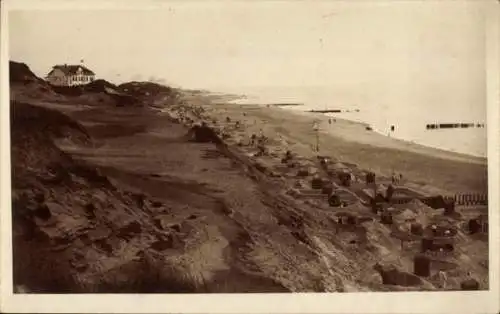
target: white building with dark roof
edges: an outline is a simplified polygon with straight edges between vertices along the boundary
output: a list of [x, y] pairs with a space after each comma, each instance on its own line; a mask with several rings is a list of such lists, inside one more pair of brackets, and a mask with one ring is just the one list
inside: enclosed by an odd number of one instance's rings
[[53, 66], [52, 70], [47, 74], [46, 79], [51, 85], [62, 86], [71, 86], [84, 85], [92, 82], [95, 78], [95, 73], [82, 65], [69, 65], [65, 64], [63, 65], [57, 65]]

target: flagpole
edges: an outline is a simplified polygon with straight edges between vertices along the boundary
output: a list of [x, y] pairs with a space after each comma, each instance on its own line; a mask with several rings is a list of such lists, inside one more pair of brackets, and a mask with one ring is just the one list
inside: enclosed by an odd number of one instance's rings
[[319, 126], [317, 121], [315, 121], [313, 125], [313, 130], [315, 131], [316, 135], [316, 145], [315, 149], [318, 154], [319, 152]]

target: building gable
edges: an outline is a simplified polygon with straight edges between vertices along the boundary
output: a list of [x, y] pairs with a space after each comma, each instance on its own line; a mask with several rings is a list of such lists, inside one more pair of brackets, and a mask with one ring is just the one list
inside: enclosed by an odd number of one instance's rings
[[56, 69], [52, 70], [49, 74], [49, 76], [58, 77], [62, 77], [66, 76], [64, 72], [59, 69]]

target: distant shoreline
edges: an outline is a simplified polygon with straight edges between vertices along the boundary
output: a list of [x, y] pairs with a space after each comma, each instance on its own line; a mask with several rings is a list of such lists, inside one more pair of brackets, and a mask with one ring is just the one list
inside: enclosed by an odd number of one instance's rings
[[[434, 149], [442, 152], [454, 154], [464, 157], [473, 157], [482, 160], [486, 162], [488, 156], [479, 155], [472, 153], [458, 152], [454, 150], [435, 146], [412, 140], [399, 137], [395, 135], [388, 136], [386, 132], [381, 131], [369, 123], [361, 121], [350, 119], [347, 117], [340, 117], [329, 115], [328, 114], [352, 112], [359, 112], [359, 109], [329, 109], [323, 110], [319, 109], [299, 110], [296, 109], [287, 111], [299, 114], [301, 113], [332, 118], [333, 117], [338, 120], [348, 121], [349, 123], [353, 123], [371, 128], [370, 132], [374, 132], [392, 140], [399, 141], [409, 145], [418, 145], [428, 149]], [[301, 103], [271, 102], [266, 103], [262, 102], [257, 102], [239, 103], [238, 100], [243, 99], [247, 99], [247, 95], [241, 95], [237, 99], [235, 94], [214, 93], [210, 93], [211, 97], [216, 95], [220, 96], [225, 95], [220, 99], [223, 101], [228, 101], [227, 97], [231, 97], [229, 103], [237, 105], [248, 106], [272, 107], [283, 108], [283, 109], [300, 107], [305, 105]]]
[[[478, 162], [482, 162], [486, 163], [487, 159], [487, 156], [483, 156], [459, 152], [430, 145], [426, 145], [425, 143], [420, 143], [415, 141], [402, 138], [395, 136], [388, 136], [385, 132], [373, 127], [370, 123], [349, 119], [345, 117], [334, 117], [334, 119], [352, 124], [358, 125], [364, 127], [369, 127], [372, 129], [366, 132], [372, 132], [384, 137], [392, 141], [399, 142], [403, 143], [407, 145], [414, 145], [422, 147], [424, 149], [430, 149], [442, 152], [447, 154], [451, 154], [467, 158], [473, 158], [478, 160]], [[303, 112], [294, 110], [289, 112], [298, 114], [302, 113], [312, 117], [314, 116], [318, 116], [318, 112], [304, 111]], [[333, 118], [325, 113], [320, 113], [321, 116], [328, 118]]]

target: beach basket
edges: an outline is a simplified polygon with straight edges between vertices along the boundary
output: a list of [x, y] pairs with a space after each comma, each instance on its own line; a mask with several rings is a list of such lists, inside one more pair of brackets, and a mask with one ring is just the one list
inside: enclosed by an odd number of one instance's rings
[[430, 276], [431, 266], [431, 259], [424, 255], [418, 255], [414, 257], [414, 274], [421, 277], [426, 277]]
[[460, 287], [461, 285], [461, 290], [466, 291], [480, 290], [479, 289], [479, 283], [477, 280], [473, 279], [469, 279], [462, 282], [461, 281]]
[[390, 202], [394, 193], [394, 187], [391, 185], [389, 185], [386, 190], [386, 201], [389, 202]]
[[322, 194], [330, 195], [333, 191], [333, 187], [331, 183], [327, 183], [329, 184], [324, 184], [322, 188]]
[[419, 236], [423, 235], [423, 230], [424, 232], [422, 225], [417, 223], [412, 223], [410, 227], [410, 230], [411, 234], [415, 235], [419, 235]]
[[470, 234], [474, 234], [478, 233], [481, 229], [481, 225], [478, 221], [478, 219], [470, 219], [468, 223], [468, 229]]
[[387, 212], [383, 212], [381, 215], [381, 223], [389, 225], [393, 224], [393, 218], [392, 214]]
[[421, 241], [421, 250], [423, 253], [427, 251], [432, 249], [433, 243], [432, 239], [424, 238]]
[[322, 178], [316, 177], [312, 179], [311, 184], [312, 188], [315, 189], [322, 189], [323, 183], [321, 179]]
[[348, 216], [347, 217], [347, 224], [351, 225], [355, 225], [357, 224], [357, 220], [356, 217], [350, 215]]
[[299, 169], [297, 173], [297, 176], [301, 177], [305, 177], [309, 175], [309, 172], [307, 168], [301, 168], [303, 169]]

